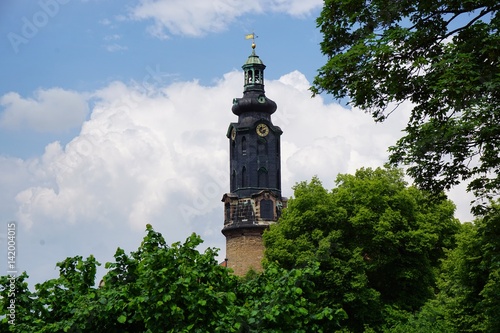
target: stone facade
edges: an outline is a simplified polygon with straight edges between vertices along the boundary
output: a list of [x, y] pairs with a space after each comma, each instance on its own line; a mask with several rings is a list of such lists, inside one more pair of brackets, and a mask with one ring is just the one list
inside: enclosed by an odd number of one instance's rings
[[262, 239], [262, 234], [265, 228], [237, 228], [239, 229], [226, 230], [224, 233], [226, 237], [226, 249], [227, 267], [232, 269], [236, 275], [241, 276], [245, 275], [249, 270], [262, 271], [262, 262], [264, 251], [264, 247]]

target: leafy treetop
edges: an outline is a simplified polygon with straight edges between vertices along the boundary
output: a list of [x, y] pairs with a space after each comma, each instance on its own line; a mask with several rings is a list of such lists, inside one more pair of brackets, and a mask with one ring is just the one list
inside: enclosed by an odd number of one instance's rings
[[272, 226], [264, 235], [266, 250], [265, 255], [267, 263], [276, 263], [287, 269], [306, 267], [311, 263], [319, 262], [320, 273], [315, 281], [318, 303], [346, 315], [340, 324], [353, 332], [363, 332], [366, 326], [379, 329], [389, 308], [413, 312], [417, 310], [429, 299], [433, 297], [433, 291], [436, 285], [436, 271], [447, 248], [452, 248], [459, 223], [453, 216], [455, 207], [449, 200], [435, 200], [422, 191], [406, 185], [402, 171], [397, 169], [367, 169], [359, 169], [354, 175], [338, 175], [336, 182], [338, 186], [331, 191], [326, 190], [317, 178], [296, 184], [293, 195], [278, 224]]
[[413, 107], [404, 135], [391, 149], [390, 163], [409, 165], [408, 172], [422, 188], [438, 193], [465, 180], [471, 180], [469, 188], [479, 199], [492, 197], [498, 193], [500, 186], [500, 58], [500, 3], [496, 0], [469, 0], [465, 1], [447, 0], [397, 0], [327, 0], [317, 21], [323, 35], [321, 50], [329, 59], [319, 71], [312, 88], [313, 93], [327, 92], [339, 98], [348, 97], [352, 105], [371, 113], [376, 121], [384, 121], [403, 101], [409, 101]]

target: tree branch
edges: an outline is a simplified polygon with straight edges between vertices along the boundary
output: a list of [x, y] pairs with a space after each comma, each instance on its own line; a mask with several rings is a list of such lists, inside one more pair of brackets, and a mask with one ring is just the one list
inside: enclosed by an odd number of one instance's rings
[[[478, 20], [482, 17], [489, 13], [493, 12], [499, 9], [500, 9], [500, 5], [498, 5], [491, 8], [486, 8], [482, 10], [479, 14], [465, 25], [449, 32], [439, 39], [439, 41], [445, 40], [445, 39], [462, 30], [466, 29], [472, 25]], [[451, 19], [446, 22], [447, 26], [453, 20], [457, 17], [465, 12], [461, 13], [458, 13], [451, 18]]]

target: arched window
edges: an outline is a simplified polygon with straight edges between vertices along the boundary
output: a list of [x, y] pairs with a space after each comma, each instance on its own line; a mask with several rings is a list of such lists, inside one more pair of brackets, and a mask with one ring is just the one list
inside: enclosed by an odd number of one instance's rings
[[254, 74], [253, 70], [249, 70], [248, 73], [248, 82], [249, 84], [253, 84], [254, 82]]
[[234, 139], [231, 144], [231, 158], [234, 159], [235, 159], [235, 156], [236, 144]]
[[241, 149], [242, 155], [246, 155], [247, 151], [247, 142], [246, 137], [243, 136], [242, 138], [241, 145]]

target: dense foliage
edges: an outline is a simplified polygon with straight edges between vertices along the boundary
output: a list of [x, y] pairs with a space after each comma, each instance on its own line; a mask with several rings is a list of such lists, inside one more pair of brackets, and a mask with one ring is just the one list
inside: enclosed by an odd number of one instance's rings
[[474, 222], [461, 225], [457, 238], [457, 247], [449, 251], [443, 263], [438, 281], [438, 292], [435, 298], [428, 301], [418, 312], [402, 318], [399, 322], [394, 322], [386, 332], [397, 333], [411, 332], [422, 333], [444, 333], [485, 332], [489, 333], [500, 332], [500, 300], [498, 296], [500, 292], [500, 205], [493, 202], [487, 214], [478, 218]]
[[439, 285], [441, 292], [438, 298], [445, 310], [446, 318], [455, 327], [457, 332], [487, 332], [491, 333], [500, 331], [500, 208], [500, 204], [494, 203], [486, 216], [476, 220], [474, 224], [464, 224], [458, 239], [458, 245], [456, 249], [450, 252], [447, 258], [444, 262], [442, 274]]
[[[113, 262], [106, 264], [107, 271], [99, 287], [95, 287], [96, 269], [99, 264], [93, 256], [68, 258], [57, 264], [60, 272], [59, 277], [36, 285], [33, 291], [28, 288], [26, 272], [14, 279], [7, 276], [0, 277], [0, 332], [7, 332], [252, 332], [429, 333], [500, 332], [500, 203], [493, 203], [487, 213], [471, 223], [460, 224], [453, 216], [454, 205], [443, 197], [438, 200], [404, 182], [402, 172], [396, 169], [360, 169], [353, 175], [338, 175], [336, 188], [327, 191], [316, 178], [296, 185], [294, 194], [279, 223], [265, 233], [266, 251], [265, 270], [261, 273], [251, 272], [244, 278], [237, 277], [216, 261], [217, 250], [210, 248], [201, 253], [195, 248], [203, 241], [193, 233], [184, 243], [166, 244], [162, 235], [148, 226], [146, 235], [138, 250], [129, 254], [118, 248]], [[15, 299], [15, 326], [8, 322], [12, 320], [11, 299]]]
[[202, 254], [195, 249], [201, 242], [200, 238], [193, 234], [182, 244], [178, 242], [169, 247], [161, 235], [148, 226], [147, 234], [138, 250], [127, 256], [121, 248], [116, 251], [114, 262], [106, 264], [108, 271], [100, 287], [94, 288], [97, 261], [91, 256], [85, 260], [79, 256], [67, 259], [59, 263], [60, 277], [36, 285], [34, 293], [28, 289], [25, 272], [15, 279], [15, 325], [9, 324], [10, 280], [8, 276], [0, 277], [0, 317], [0, 331], [26, 333], [63, 332], [221, 332], [322, 332], [322, 323], [335, 321], [334, 313], [327, 307], [317, 307], [312, 277], [318, 275], [318, 267], [313, 265], [304, 269], [288, 270], [272, 266], [263, 274], [244, 280], [239, 279], [216, 261], [216, 250], [209, 248]]
[[367, 0], [326, 0], [321, 14], [317, 21], [323, 35], [321, 50], [329, 59], [319, 71], [312, 89], [314, 93], [327, 92], [339, 98], [348, 97], [351, 104], [371, 113], [376, 121], [382, 121], [404, 101], [410, 101], [413, 108], [404, 135], [391, 150], [391, 162], [410, 165], [408, 172], [420, 187], [438, 193], [464, 180], [471, 180], [469, 187], [478, 198], [488, 198], [500, 193], [500, 128], [499, 124], [500, 116], [500, 3], [495, 0], [440, 1], [424, 0]]
[[345, 319], [340, 324], [355, 332], [361, 332], [368, 327], [378, 329], [392, 316], [400, 316], [399, 311], [415, 312], [429, 299], [433, 298], [436, 285], [436, 274], [446, 250], [454, 246], [454, 234], [458, 231], [459, 223], [453, 216], [455, 206], [449, 201], [444, 199], [438, 200], [413, 187], [407, 187], [400, 169], [359, 169], [355, 175], [339, 175], [336, 180], [337, 186], [330, 192], [325, 189], [317, 178], [297, 184], [294, 189], [294, 194], [278, 225], [273, 226], [264, 236], [267, 262], [274, 262], [287, 269], [303, 267], [314, 261], [320, 263], [320, 273], [315, 281], [319, 304], [346, 313]]

